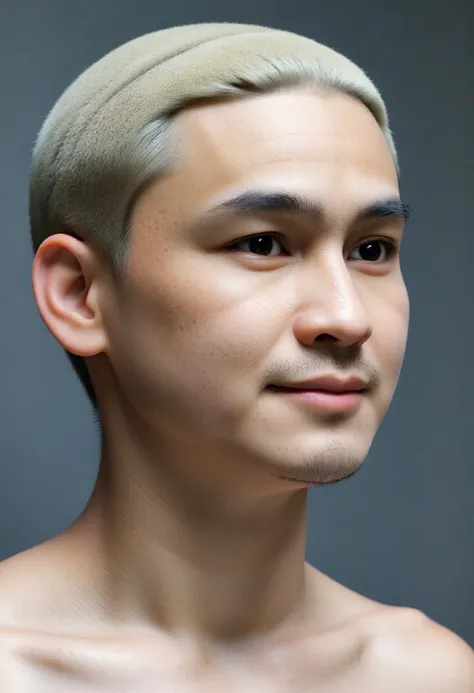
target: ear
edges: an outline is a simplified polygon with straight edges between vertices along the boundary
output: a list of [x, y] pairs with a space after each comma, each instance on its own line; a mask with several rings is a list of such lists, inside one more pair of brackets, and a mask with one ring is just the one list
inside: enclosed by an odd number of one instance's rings
[[107, 350], [106, 335], [99, 305], [101, 276], [99, 263], [94, 253], [84, 241], [65, 234], [56, 234], [49, 237], [42, 243], [35, 256], [32, 268], [32, 282], [34, 295], [42, 318], [49, 330], [60, 344], [71, 353], [84, 357], [93, 356]]

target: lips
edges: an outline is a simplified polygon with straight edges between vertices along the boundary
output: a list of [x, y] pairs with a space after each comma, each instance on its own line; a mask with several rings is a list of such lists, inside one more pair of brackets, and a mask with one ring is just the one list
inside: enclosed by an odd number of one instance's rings
[[283, 392], [300, 394], [306, 392], [318, 392], [330, 394], [335, 395], [340, 395], [354, 393], [359, 393], [363, 392], [364, 388], [345, 388], [341, 387], [340, 389], [325, 387], [297, 387], [275, 386], [271, 386], [267, 389], [271, 389], [275, 391], [283, 391]]
[[[340, 383], [329, 386], [334, 389], [324, 389], [320, 386], [316, 388], [309, 389], [306, 384], [304, 388], [299, 385], [297, 387], [277, 386], [273, 386], [268, 389], [274, 393], [279, 398], [299, 406], [309, 407], [313, 409], [328, 413], [346, 414], [357, 411], [362, 402], [364, 389], [347, 389], [354, 386]], [[327, 382], [325, 387], [328, 388]]]
[[343, 377], [331, 374], [293, 383], [288, 383], [272, 385], [267, 388], [285, 401], [327, 413], [344, 414], [356, 413], [362, 403], [364, 394], [368, 389], [368, 382], [356, 375]]
[[314, 391], [331, 393], [336, 394], [342, 393], [361, 392], [367, 389], [367, 382], [358, 376], [353, 376], [346, 378], [341, 378], [333, 376], [321, 376], [321, 377], [301, 382], [276, 385], [271, 385], [269, 389], [278, 390], [283, 390], [289, 392]]

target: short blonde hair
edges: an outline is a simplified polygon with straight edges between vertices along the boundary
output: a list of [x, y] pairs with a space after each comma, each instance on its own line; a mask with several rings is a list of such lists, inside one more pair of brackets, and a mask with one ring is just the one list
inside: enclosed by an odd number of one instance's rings
[[[49, 113], [39, 133], [33, 155], [30, 182], [30, 225], [34, 253], [48, 236], [58, 233], [68, 233], [79, 237], [101, 252], [110, 264], [114, 277], [119, 281], [125, 270], [130, 229], [129, 219], [135, 201], [145, 186], [171, 168], [180, 156], [180, 142], [173, 115], [198, 100], [242, 96], [279, 90], [302, 85], [312, 85], [323, 90], [336, 90], [350, 95], [364, 103], [377, 120], [397, 165], [397, 157], [386, 109], [380, 93], [364, 72], [350, 60], [330, 48], [305, 37], [272, 28], [232, 23], [216, 24], [209, 23], [170, 28], [145, 35], [126, 43], [109, 53], [81, 74], [65, 91]], [[66, 352], [94, 407], [98, 405], [84, 359]]]

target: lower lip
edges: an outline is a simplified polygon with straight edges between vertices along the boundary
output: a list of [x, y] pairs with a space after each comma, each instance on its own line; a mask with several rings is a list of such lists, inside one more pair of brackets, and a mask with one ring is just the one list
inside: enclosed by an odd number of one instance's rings
[[339, 392], [332, 392], [321, 390], [309, 390], [273, 387], [269, 389], [278, 394], [290, 397], [295, 400], [309, 405], [319, 410], [333, 412], [347, 412], [355, 409], [360, 405], [362, 398], [362, 393], [358, 391]]

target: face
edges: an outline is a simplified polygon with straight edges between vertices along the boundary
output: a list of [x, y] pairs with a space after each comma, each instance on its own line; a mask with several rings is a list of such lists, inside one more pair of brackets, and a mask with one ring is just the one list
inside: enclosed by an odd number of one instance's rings
[[[294, 91], [196, 106], [176, 118], [184, 151], [176, 169], [148, 187], [134, 208], [127, 276], [103, 308], [108, 340], [108, 357], [132, 407], [146, 426], [164, 439], [181, 436], [217, 451], [221, 460], [235, 460], [243, 469], [249, 465], [273, 479], [292, 479], [303, 484], [332, 482], [352, 475], [361, 465], [391, 401], [404, 355], [408, 321], [408, 301], [398, 259], [404, 223], [394, 162], [377, 122], [363, 104], [345, 95]], [[326, 396], [321, 390], [335, 385], [319, 378], [330, 378], [344, 388], [365, 387], [362, 393]], [[315, 381], [296, 395], [283, 388], [310, 380]]]

